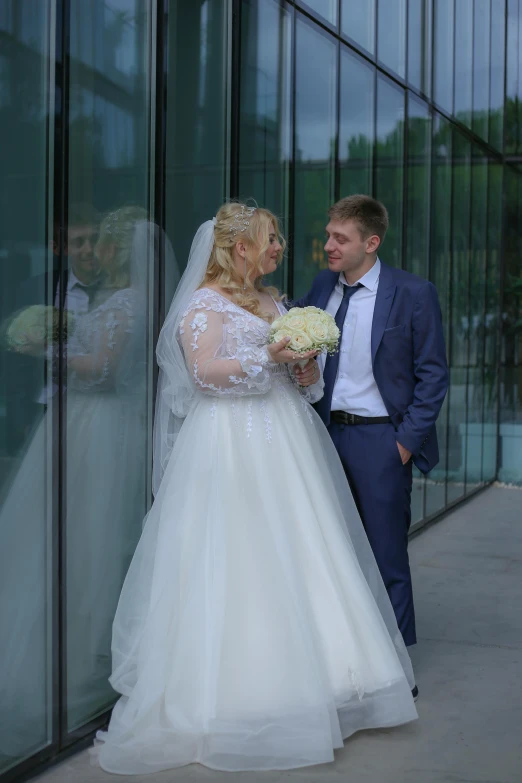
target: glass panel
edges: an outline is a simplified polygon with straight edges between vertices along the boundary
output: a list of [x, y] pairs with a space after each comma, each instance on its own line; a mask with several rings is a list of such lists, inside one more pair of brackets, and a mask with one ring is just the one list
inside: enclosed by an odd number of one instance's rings
[[337, 0], [298, 0], [298, 4], [306, 8], [323, 17], [326, 21], [335, 26], [337, 26]]
[[52, 347], [54, 297], [51, 292], [56, 258], [52, 252], [52, 217], [49, 225], [47, 205], [52, 202], [53, 139], [49, 132], [47, 120], [54, 107], [50, 84], [54, 84], [54, 51], [51, 32], [52, 1], [13, 0], [3, 3], [0, 18], [1, 53], [0, 58], [0, 130], [2, 197], [0, 216], [0, 524], [2, 535], [0, 550], [0, 773], [51, 743], [52, 672], [52, 641], [51, 637], [53, 436], [57, 423], [56, 410], [42, 399], [42, 392], [51, 382], [51, 363], [45, 360]]
[[474, 0], [460, 0], [456, 3], [455, 16], [455, 36], [458, 44], [455, 48], [455, 84], [454, 111], [456, 118], [466, 126], [471, 128], [472, 117], [473, 85], [474, 76], [473, 69], [473, 10]]
[[522, 170], [506, 166], [505, 173], [505, 207], [504, 294], [502, 306], [502, 340], [500, 444], [501, 456], [498, 479], [508, 483], [522, 484], [522, 291], [522, 276], [520, 262], [522, 251], [522, 243], [520, 229], [522, 222]]
[[488, 124], [490, 85], [490, 36], [491, 30], [490, 17], [491, 11], [490, 0], [475, 0], [474, 7], [474, 29], [473, 48], [474, 52], [473, 73], [473, 131], [487, 141], [488, 137]]
[[378, 11], [378, 38], [377, 53], [379, 61], [404, 79], [406, 71], [406, 0], [379, 0]]
[[377, 124], [376, 167], [376, 198], [383, 202], [388, 210], [390, 221], [390, 226], [384, 243], [382, 260], [393, 266], [401, 267], [402, 237], [403, 152], [404, 114], [404, 91], [389, 80], [379, 76], [377, 86]]
[[428, 278], [429, 262], [429, 227], [430, 205], [430, 169], [431, 123], [428, 105], [410, 96], [408, 107], [408, 184], [407, 191], [408, 197], [406, 206], [407, 212], [406, 265], [407, 270], [424, 278]]
[[108, 680], [111, 670], [111, 629], [121, 587], [141, 529], [148, 502], [148, 450], [150, 433], [153, 355], [149, 340], [153, 308], [152, 285], [155, 259], [145, 229], [152, 205], [148, 202], [151, 189], [150, 122], [151, 70], [155, 52], [149, 50], [151, 38], [151, 4], [146, 0], [92, 0], [71, 0], [69, 187], [66, 278], [62, 280], [65, 309], [73, 321], [67, 347], [65, 526], [66, 540], [67, 725], [71, 732], [108, 708], [115, 698]]
[[450, 113], [453, 111], [453, 92], [454, 70], [453, 56], [454, 42], [454, 0], [434, 0], [434, 72], [433, 99], [441, 108]]
[[469, 275], [470, 253], [470, 192], [471, 182], [470, 143], [455, 130], [454, 135], [453, 162], [453, 200], [451, 295], [450, 375], [449, 408], [449, 444], [448, 502], [455, 500], [465, 494], [465, 479], [467, 436], [467, 373], [469, 342]]
[[431, 32], [432, 10], [432, 0], [409, 0], [408, 11], [408, 81], [427, 96], [431, 94]]
[[507, 0], [508, 16], [507, 25], [506, 80], [506, 110], [505, 117], [506, 127], [505, 131], [506, 137], [506, 154], [517, 153], [519, 133], [518, 101], [519, 83], [519, 0]]
[[375, 18], [376, 0], [341, 0], [341, 25], [342, 33], [350, 38], [371, 54], [375, 54]]
[[[241, 91], [239, 192], [243, 198], [254, 198], [260, 206], [264, 206], [288, 221], [289, 165], [291, 150], [291, 17], [289, 11], [283, 8], [277, 0], [267, 0], [262, 3], [249, 0], [242, 5], [242, 58], [240, 87]], [[283, 290], [287, 290], [283, 266], [271, 277], [271, 282]]]
[[[406, 239], [406, 251], [405, 258], [407, 270], [424, 278], [429, 276], [429, 225], [430, 201], [431, 122], [428, 106], [410, 96], [408, 107], [408, 168], [407, 201], [406, 205], [408, 229]], [[424, 517], [424, 499], [425, 483], [424, 476], [414, 467], [412, 502], [412, 523]]]
[[498, 444], [497, 439], [497, 415], [499, 375], [498, 368], [497, 331], [500, 327], [500, 275], [501, 271], [500, 260], [502, 233], [502, 165], [491, 161], [489, 165], [488, 188], [487, 253], [486, 262], [485, 332], [484, 363], [484, 399], [483, 482], [494, 481], [496, 473]]
[[491, 0], [491, 56], [490, 91], [489, 140], [492, 146], [501, 151], [503, 146], [503, 122], [504, 100], [504, 77], [506, 48], [505, 39], [505, 0]]
[[517, 116], [517, 127], [518, 131], [517, 144], [517, 154], [522, 154], [522, 56], [520, 56], [520, 48], [522, 44], [522, 6], [519, 1], [518, 24], [518, 82], [517, 105], [518, 109]]
[[[451, 125], [439, 115], [435, 113], [432, 152], [432, 205], [430, 217], [431, 221], [431, 251], [430, 278], [437, 290], [441, 307], [444, 332], [447, 350], [449, 349], [450, 318], [450, 280], [451, 236], [452, 138]], [[439, 464], [429, 473], [426, 484], [426, 515], [431, 515], [444, 508], [445, 503], [448, 456], [447, 432], [448, 424], [448, 397], [447, 395], [437, 422], [437, 430], [440, 458]]]
[[[298, 264], [293, 271], [293, 296], [298, 297], [306, 293], [319, 269], [327, 267], [327, 261], [323, 249], [325, 238], [324, 230], [327, 222], [327, 211], [334, 198], [334, 152], [336, 105], [336, 43], [299, 17], [296, 29], [296, 115], [295, 142], [296, 146], [295, 177], [295, 244], [293, 254]], [[314, 58], [310, 58], [310, 52], [314, 52]]]
[[484, 337], [486, 268], [488, 173], [487, 160], [478, 148], [474, 148], [473, 153], [471, 177], [471, 257], [469, 291], [469, 359], [467, 405], [466, 488], [467, 492], [482, 483], [482, 451], [484, 431], [483, 419], [484, 397]]
[[375, 69], [343, 46], [341, 53], [341, 97], [339, 147], [340, 177], [340, 192], [342, 197], [358, 193], [371, 193], [372, 185], [372, 159], [374, 128], [374, 109]]
[[174, 246], [177, 263], [173, 267], [165, 295], [166, 308], [170, 305], [172, 291], [187, 261], [191, 243], [198, 226], [204, 221], [212, 218], [229, 192], [226, 175], [227, 150], [228, 50], [228, 3], [218, 0], [201, 0], [197, 2], [171, 0], [169, 4], [168, 23], [168, 69], [166, 121], [166, 231]]

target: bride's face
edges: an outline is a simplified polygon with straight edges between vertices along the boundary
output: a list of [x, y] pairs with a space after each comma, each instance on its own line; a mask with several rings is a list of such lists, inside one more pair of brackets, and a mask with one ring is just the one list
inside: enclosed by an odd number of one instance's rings
[[98, 259], [101, 270], [106, 273], [110, 271], [116, 250], [116, 245], [112, 242], [106, 242], [98, 241], [95, 248], [95, 254]]
[[275, 271], [277, 267], [277, 263], [279, 255], [282, 249], [282, 247], [278, 240], [275, 227], [272, 223], [270, 226], [269, 242], [269, 246], [263, 257], [262, 263], [263, 275], [267, 275]]

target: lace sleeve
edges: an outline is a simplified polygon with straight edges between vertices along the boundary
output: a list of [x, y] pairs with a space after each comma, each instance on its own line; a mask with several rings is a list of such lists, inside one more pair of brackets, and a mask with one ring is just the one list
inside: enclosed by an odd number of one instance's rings
[[126, 352], [134, 322], [134, 310], [132, 297], [120, 292], [91, 314], [87, 315], [82, 323], [78, 324], [77, 332], [72, 336], [67, 352], [68, 387], [83, 391], [103, 391], [115, 388], [118, 371]]
[[274, 365], [271, 361], [266, 345], [258, 345], [248, 338], [248, 333], [241, 333], [241, 329], [224, 307], [210, 299], [197, 299], [180, 323], [179, 336], [187, 365], [197, 388], [206, 393], [216, 395], [247, 395], [268, 393], [271, 385], [269, 367]]

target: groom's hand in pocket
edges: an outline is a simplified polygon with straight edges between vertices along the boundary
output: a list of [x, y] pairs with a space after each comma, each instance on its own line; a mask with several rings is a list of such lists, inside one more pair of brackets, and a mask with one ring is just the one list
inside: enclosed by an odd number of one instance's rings
[[403, 465], [407, 464], [407, 463], [410, 459], [412, 455], [412, 452], [411, 452], [400, 444], [398, 441], [396, 441], [399, 452]]

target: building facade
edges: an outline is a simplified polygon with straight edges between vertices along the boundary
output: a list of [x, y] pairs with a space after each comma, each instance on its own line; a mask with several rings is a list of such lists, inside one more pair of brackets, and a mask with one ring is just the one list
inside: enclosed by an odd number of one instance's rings
[[[522, 0], [38, 0], [0, 0], [0, 487], [2, 544], [0, 561], [0, 780], [16, 780], [90, 738], [105, 721], [115, 698], [109, 684], [111, 623], [121, 585], [151, 500], [151, 444], [155, 383], [154, 347], [161, 323], [185, 264], [194, 232], [229, 197], [252, 198], [281, 216], [289, 248], [275, 283], [293, 297], [303, 294], [326, 261], [323, 249], [327, 207], [340, 196], [368, 192], [387, 204], [391, 225], [380, 255], [385, 262], [432, 280], [439, 292], [450, 366], [450, 388], [437, 425], [442, 459], [430, 476], [414, 476], [413, 521], [418, 526], [496, 479], [522, 484], [522, 55]], [[98, 263], [116, 264], [118, 269], [106, 291], [89, 287]], [[74, 314], [94, 313], [89, 329], [74, 335]], [[97, 345], [98, 364], [85, 366], [91, 345]], [[112, 375], [113, 357], [118, 352], [119, 373]], [[132, 290], [131, 310], [121, 292]]]

